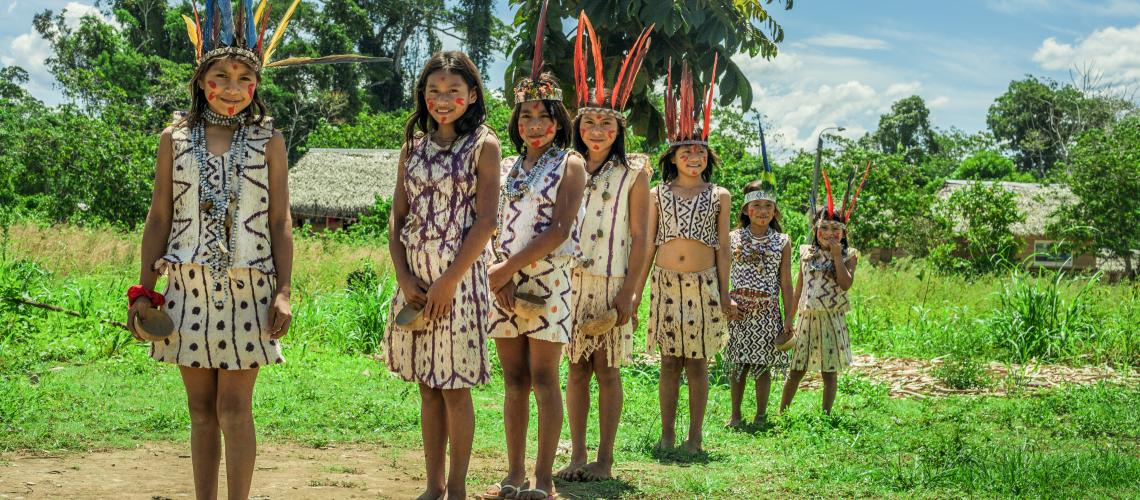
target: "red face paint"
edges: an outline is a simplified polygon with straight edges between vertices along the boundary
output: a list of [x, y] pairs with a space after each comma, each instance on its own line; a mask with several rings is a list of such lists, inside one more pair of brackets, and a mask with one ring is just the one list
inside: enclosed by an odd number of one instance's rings
[[236, 71], [239, 69], [237, 64], [236, 63], [232, 63], [231, 66], [232, 70]]
[[426, 102], [426, 106], [430, 109], [434, 109], [435, 105], [435, 100], [433, 99], [427, 99]]
[[466, 103], [465, 99], [460, 97], [461, 98], [456, 98], [455, 101], [457, 105], [462, 106], [466, 104]]
[[216, 94], [214, 92], [210, 92], [207, 96], [208, 101], [212, 101], [216, 98]]
[[554, 126], [552, 125], [548, 127], [544, 133], [544, 135], [553, 135], [555, 130]]
[[208, 87], [212, 89], [216, 89], [217, 86], [215, 81], [209, 80], [207, 82]]
[[249, 84], [248, 89], [248, 94], [252, 99], [255, 89], [255, 84]]
[[232, 116], [236, 113], [235, 107], [231, 106], [229, 107], [228, 108], [228, 114]]
[[607, 138], [612, 139], [615, 137], [615, 132], [613, 131], [608, 131], [606, 132]]
[[442, 123], [446, 123], [447, 119], [447, 117], [445, 116], [441, 116], [439, 120], [441, 124]]
[[537, 140], [532, 141], [532, 146], [534, 147], [538, 147], [541, 145], [541, 141], [536, 139]]
[[593, 147], [594, 150], [600, 150], [600, 146], [596, 144]]

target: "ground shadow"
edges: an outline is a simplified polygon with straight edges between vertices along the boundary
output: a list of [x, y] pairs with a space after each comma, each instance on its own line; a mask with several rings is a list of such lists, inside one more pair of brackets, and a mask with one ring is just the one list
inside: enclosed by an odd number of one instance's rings
[[603, 481], [583, 482], [578, 481], [570, 482], [555, 478], [555, 482], [560, 498], [583, 499], [589, 499], [604, 498], [608, 499], [637, 497], [642, 493], [631, 483], [618, 478]]

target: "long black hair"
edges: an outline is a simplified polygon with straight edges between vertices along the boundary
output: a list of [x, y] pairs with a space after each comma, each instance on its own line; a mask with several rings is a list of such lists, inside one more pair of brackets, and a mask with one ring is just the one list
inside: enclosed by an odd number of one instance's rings
[[[200, 63], [194, 72], [189, 84], [189, 89], [191, 97], [191, 103], [189, 111], [177, 124], [177, 126], [194, 126], [203, 120], [202, 115], [209, 106], [206, 92], [198, 84], [217, 63], [227, 60], [236, 61], [249, 67], [242, 59], [234, 57], [216, 57]], [[257, 83], [251, 102], [246, 108], [249, 112], [246, 119], [246, 125], [255, 124], [260, 125], [267, 116], [267, 107], [262, 100], [259, 93], [261, 80], [261, 74], [253, 70]]]
[[[572, 144], [573, 126], [568, 112], [562, 101], [542, 100], [543, 105], [554, 121], [558, 125], [553, 142], [554, 147], [565, 148]], [[525, 141], [518, 131], [518, 125], [522, 102], [516, 102], [513, 109], [509, 122], [508, 130], [510, 139], [516, 150], [521, 155], [525, 155], [527, 149]], [[550, 73], [542, 73], [538, 80], [552, 83], [557, 87], [557, 79]]]
[[[626, 125], [622, 119], [617, 118], [617, 132], [609, 153], [607, 160], [613, 160], [619, 164], [628, 166], [628, 162], [625, 149]], [[583, 117], [580, 111], [573, 121], [573, 146], [575, 150], [582, 154], [584, 158], [589, 158], [589, 149], [580, 132], [580, 125]], [[595, 102], [595, 96], [592, 95], [589, 102], [588, 106], [593, 107], [604, 107], [604, 105]], [[606, 88], [604, 100], [609, 102], [610, 98], [610, 90]]]
[[[678, 169], [673, 159], [677, 150], [685, 146], [673, 144], [669, 146], [665, 153], [659, 158], [659, 167], [662, 173], [662, 182], [669, 182], [677, 178], [679, 174]], [[701, 178], [706, 182], [711, 182], [714, 168], [719, 164], [719, 157], [709, 145], [705, 145], [707, 160], [706, 168], [701, 172]], [[694, 136], [699, 138], [699, 133]]]
[[439, 70], [460, 76], [471, 90], [475, 91], [477, 95], [475, 101], [469, 104], [465, 112], [455, 123], [456, 133], [460, 136], [474, 131], [487, 120], [487, 108], [485, 102], [485, 89], [478, 69], [472, 61], [465, 53], [458, 51], [441, 51], [434, 54], [428, 59], [416, 80], [414, 91], [415, 108], [405, 125], [404, 141], [411, 144], [417, 132], [426, 134], [435, 130], [439, 125], [428, 111], [424, 96], [428, 77]]
[[[773, 201], [775, 208], [775, 213], [772, 219], [769, 223], [769, 227], [778, 232], [783, 233], [781, 222], [782, 216], [777, 203]], [[750, 219], [747, 214], [747, 206], [747, 202], [742, 205], [739, 215], [740, 228], [747, 228], [751, 223]], [[764, 189], [765, 183], [760, 180], [756, 180], [747, 184], [743, 189], [743, 193], [746, 195], [751, 192]]]

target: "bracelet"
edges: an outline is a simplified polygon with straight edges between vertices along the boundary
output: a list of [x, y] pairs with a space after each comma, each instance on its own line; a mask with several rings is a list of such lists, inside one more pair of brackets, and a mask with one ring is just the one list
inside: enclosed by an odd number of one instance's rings
[[129, 305], [133, 305], [136, 300], [141, 297], [145, 297], [156, 307], [162, 306], [165, 302], [165, 297], [161, 294], [155, 291], [147, 289], [141, 285], [134, 285], [129, 288], [127, 292], [128, 301]]

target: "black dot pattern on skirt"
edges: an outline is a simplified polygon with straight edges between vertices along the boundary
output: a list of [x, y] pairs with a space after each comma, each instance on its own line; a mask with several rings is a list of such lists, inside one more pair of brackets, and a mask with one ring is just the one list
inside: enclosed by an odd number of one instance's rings
[[226, 341], [223, 340], [218, 343], [218, 348], [223, 350], [226, 349], [227, 345]]
[[191, 312], [193, 315], [197, 315], [201, 313], [201, 307], [197, 306], [193, 307]]
[[195, 279], [196, 275], [196, 274], [195, 270], [191, 269], [188, 272], [188, 276], [191, 280]]
[[246, 346], [246, 351], [249, 352], [253, 352], [255, 348], [254, 344], [252, 342], [248, 342]]
[[170, 341], [168, 337], [167, 339], [164, 339], [164, 345], [170, 345]]
[[168, 301], [166, 305], [168, 309], [172, 309], [176, 306], [176, 302], [174, 301]]
[[252, 330], [252, 323], [250, 322], [245, 322], [243, 326], [245, 331], [247, 331], [247, 332]]
[[195, 288], [191, 290], [193, 297], [198, 298], [200, 294], [199, 290]]
[[198, 348], [198, 344], [196, 343], [191, 343], [189, 347], [191, 351], [196, 351]]
[[219, 330], [224, 330], [225, 328], [225, 322], [223, 321], [218, 321], [217, 325], [216, 323], [216, 328]]
[[198, 323], [195, 323], [191, 325], [191, 330], [194, 331], [198, 331], [201, 327], [202, 326]]
[[224, 369], [228, 369], [229, 367], [228, 363], [224, 362], [220, 362], [222, 363], [219, 363], [219, 368]]
[[195, 368], [199, 368], [201, 366], [200, 362], [196, 361], [195, 361], [191, 363], [191, 367]]
[[240, 308], [243, 309], [243, 310], [248, 308], [248, 302], [244, 300], [240, 303]]
[[259, 363], [255, 361], [256, 362], [252, 362], [249, 367], [252, 368], [257, 368], [259, 367]]

